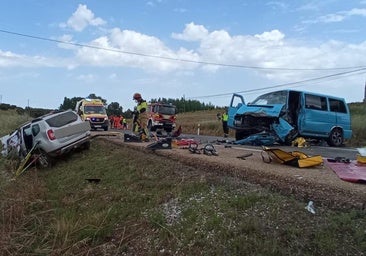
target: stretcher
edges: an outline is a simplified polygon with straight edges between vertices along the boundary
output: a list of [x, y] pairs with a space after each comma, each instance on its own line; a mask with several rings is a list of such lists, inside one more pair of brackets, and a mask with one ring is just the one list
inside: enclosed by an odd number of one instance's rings
[[309, 156], [302, 152], [298, 151], [287, 152], [277, 148], [262, 147], [262, 150], [263, 149], [261, 153], [262, 159], [264, 162], [269, 163], [274, 159], [283, 164], [289, 165], [302, 168], [306, 167], [310, 167], [317, 166], [323, 164], [323, 159], [320, 155], [310, 156]]

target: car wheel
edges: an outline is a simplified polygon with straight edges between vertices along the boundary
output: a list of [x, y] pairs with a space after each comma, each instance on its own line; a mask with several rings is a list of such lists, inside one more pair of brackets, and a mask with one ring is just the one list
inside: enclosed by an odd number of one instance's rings
[[42, 150], [41, 150], [38, 156], [37, 163], [41, 168], [48, 168], [52, 166], [54, 162], [54, 159], [47, 154], [47, 153]]
[[88, 142], [85, 142], [82, 146], [83, 149], [88, 150], [90, 149], [90, 141], [86, 141]]
[[332, 146], [338, 147], [342, 145], [344, 140], [343, 135], [343, 133], [341, 129], [339, 128], [334, 128], [331, 132], [328, 139], [328, 143], [331, 147]]

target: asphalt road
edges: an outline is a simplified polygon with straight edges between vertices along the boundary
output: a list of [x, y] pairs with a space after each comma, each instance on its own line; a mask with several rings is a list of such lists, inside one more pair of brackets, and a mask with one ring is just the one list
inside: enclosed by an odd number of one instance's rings
[[[331, 158], [342, 157], [351, 160], [355, 160], [359, 151], [355, 148], [345, 146], [343, 147], [330, 147], [325, 144], [327, 143], [322, 143], [322, 145], [311, 145], [308, 147], [295, 147], [279, 145], [268, 146], [271, 148], [279, 148], [283, 150], [288, 152], [295, 151], [300, 151], [310, 156], [320, 155], [324, 158]], [[252, 151], [262, 151], [262, 147], [258, 146], [244, 145], [234, 144], [235, 140], [234, 138], [226, 138], [222, 137], [201, 135], [189, 134], [181, 134], [180, 138], [194, 139], [201, 142], [201, 144], [205, 144], [210, 143], [214, 145], [219, 143], [219, 144], [246, 149]], [[131, 133], [129, 130], [124, 131], [118, 130], [110, 130], [108, 133], [112, 132]], [[96, 132], [97, 135], [99, 132]]]
[[[295, 147], [278, 145], [269, 146], [267, 147], [274, 148], [279, 148], [283, 150], [288, 152], [293, 151], [300, 151], [310, 156], [320, 155], [324, 158], [329, 158], [342, 157], [351, 160], [355, 160], [358, 153], [358, 151], [356, 148], [348, 147], [331, 147], [324, 145], [321, 146], [317, 145], [311, 145], [308, 147]], [[197, 135], [183, 134], [179, 137], [186, 138], [192, 138], [197, 140], [204, 144], [205, 143], [211, 143], [213, 144], [218, 143], [229, 146], [234, 147], [238, 147], [243, 148], [254, 151], [262, 151], [262, 148], [260, 146], [242, 145], [232, 143], [236, 140], [233, 138], [227, 138], [211, 136]]]

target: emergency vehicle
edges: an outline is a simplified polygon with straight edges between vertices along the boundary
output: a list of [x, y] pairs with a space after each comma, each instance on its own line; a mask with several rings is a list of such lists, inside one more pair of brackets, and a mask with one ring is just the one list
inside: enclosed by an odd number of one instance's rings
[[109, 120], [106, 112], [106, 108], [104, 103], [99, 99], [83, 99], [79, 101], [78, 101], [76, 105], [75, 110], [80, 116], [84, 121], [88, 121], [90, 122], [90, 126], [92, 130], [95, 130], [99, 128], [104, 130], [107, 131], [109, 126]]
[[164, 130], [168, 133], [172, 132], [176, 126], [176, 108], [174, 105], [166, 103], [150, 103], [149, 102], [147, 111], [148, 117], [148, 121], [147, 126], [150, 131]]

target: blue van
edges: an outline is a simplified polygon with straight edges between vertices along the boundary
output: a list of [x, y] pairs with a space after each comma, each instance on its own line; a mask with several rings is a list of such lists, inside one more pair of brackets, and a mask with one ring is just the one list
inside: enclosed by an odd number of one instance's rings
[[330, 146], [339, 146], [343, 145], [345, 139], [350, 139], [352, 135], [350, 113], [348, 107], [343, 98], [301, 91], [289, 90], [280, 90], [262, 95], [250, 103], [246, 104], [242, 95], [237, 94], [233, 94], [228, 111], [229, 117], [228, 124], [229, 128], [235, 130], [235, 136], [237, 141], [259, 133], [267, 133], [274, 134], [279, 142], [287, 144], [299, 136], [307, 138], [321, 139], [325, 139]]

